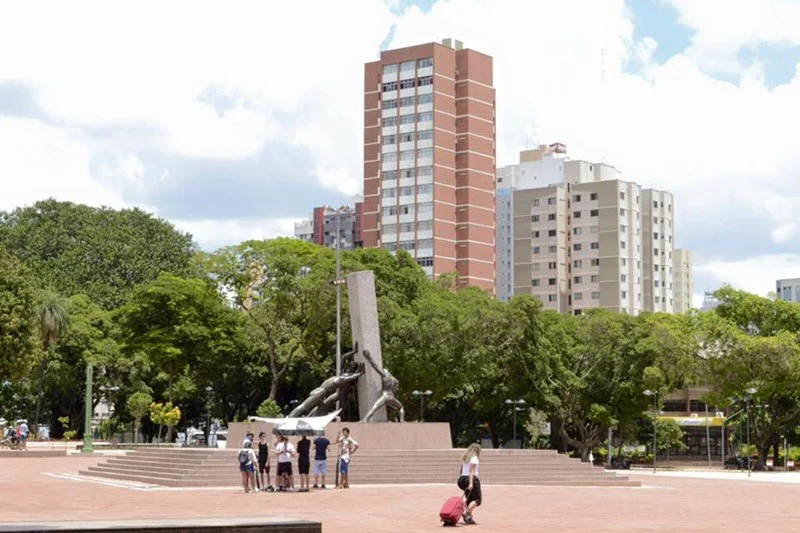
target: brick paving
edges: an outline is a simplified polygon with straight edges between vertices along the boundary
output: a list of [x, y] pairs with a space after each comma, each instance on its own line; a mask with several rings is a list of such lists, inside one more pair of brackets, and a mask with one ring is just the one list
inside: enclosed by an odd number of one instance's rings
[[[418, 532], [441, 531], [437, 516], [439, 507], [446, 497], [456, 494], [455, 486], [355, 487], [344, 491], [313, 492], [308, 494], [251, 494], [225, 489], [187, 490], [143, 490], [51, 477], [47, 473], [75, 473], [102, 458], [71, 456], [58, 458], [0, 459], [0, 516], [2, 523], [42, 520], [181, 518], [185, 517], [274, 516], [322, 521], [325, 533]], [[477, 531], [527, 532], [550, 531], [772, 531], [800, 531], [800, 484], [774, 483], [727, 479], [699, 479], [640, 475], [644, 488], [507, 487], [490, 485], [490, 480], [484, 480], [484, 505], [475, 515], [480, 524], [468, 529]]]

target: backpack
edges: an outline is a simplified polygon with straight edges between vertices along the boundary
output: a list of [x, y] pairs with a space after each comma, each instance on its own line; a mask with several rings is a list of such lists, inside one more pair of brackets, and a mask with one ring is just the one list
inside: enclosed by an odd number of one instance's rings
[[245, 465], [250, 463], [249, 451], [244, 449], [243, 449], [238, 452], [238, 460], [240, 465]]

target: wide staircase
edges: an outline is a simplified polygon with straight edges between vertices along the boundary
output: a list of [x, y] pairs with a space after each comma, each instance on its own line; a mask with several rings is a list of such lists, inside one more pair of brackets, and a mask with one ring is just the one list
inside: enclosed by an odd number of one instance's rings
[[[238, 486], [241, 482], [235, 450], [168, 448], [153, 448], [132, 451], [123, 456], [112, 457], [79, 473], [83, 475], [175, 487], [197, 487]], [[486, 449], [481, 453], [480, 478], [485, 485], [603, 486], [640, 486], [639, 482], [568, 457], [551, 450], [504, 450]], [[409, 484], [454, 483], [460, 471], [462, 449], [443, 450], [359, 450], [353, 457], [350, 474], [352, 484]], [[334, 483], [336, 456], [328, 458], [328, 486]], [[273, 482], [276, 469], [275, 456], [271, 455]], [[296, 460], [293, 469], [297, 475]]]

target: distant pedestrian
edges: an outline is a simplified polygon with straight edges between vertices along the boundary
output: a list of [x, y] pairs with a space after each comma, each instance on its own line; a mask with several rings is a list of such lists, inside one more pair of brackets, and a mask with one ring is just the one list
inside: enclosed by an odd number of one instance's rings
[[23, 450], [27, 449], [27, 442], [29, 435], [29, 428], [27, 424], [26, 420], [22, 420], [20, 424], [20, 446]]
[[246, 438], [243, 442], [242, 447], [237, 454], [237, 458], [239, 463], [239, 467], [242, 477], [242, 482], [245, 492], [248, 493], [251, 491], [250, 487], [252, 486], [252, 491], [256, 492], [255, 471], [255, 464], [257, 460], [256, 454], [252, 448], [252, 442]]
[[481, 486], [479, 476], [479, 459], [481, 448], [479, 444], [473, 443], [468, 448], [462, 459], [462, 463], [461, 474], [457, 483], [458, 487], [462, 489], [466, 498], [466, 507], [463, 517], [465, 523], [473, 525], [476, 524], [473, 517], [474, 510], [482, 504], [482, 499]]
[[280, 441], [276, 446], [275, 451], [278, 455], [278, 460], [277, 475], [280, 480], [278, 491], [283, 492], [294, 487], [292, 465], [292, 457], [295, 453], [295, 447], [288, 441], [288, 437], [282, 436]]
[[349, 468], [352, 455], [357, 451], [359, 446], [357, 442], [350, 437], [350, 429], [345, 427], [341, 432], [341, 437], [337, 439], [340, 448], [339, 467], [339, 472], [341, 475], [341, 480], [338, 488], [349, 489]]
[[300, 492], [309, 492], [309, 482], [310, 478], [309, 474], [310, 468], [310, 450], [311, 442], [303, 435], [297, 445], [298, 461], [298, 471], [300, 478]]
[[314, 464], [314, 473], [315, 483], [313, 487], [315, 489], [319, 488], [319, 478], [321, 475], [322, 481], [321, 488], [326, 489], [325, 481], [327, 470], [327, 452], [330, 442], [326, 437], [322, 436], [314, 440], [315, 453]]
[[[269, 457], [269, 444], [267, 440], [265, 432], [259, 432], [258, 453], [258, 474], [260, 477], [260, 485], [264, 491], [270, 492], [275, 491], [271, 484]], [[266, 473], [266, 486], [264, 483], [265, 475]]]

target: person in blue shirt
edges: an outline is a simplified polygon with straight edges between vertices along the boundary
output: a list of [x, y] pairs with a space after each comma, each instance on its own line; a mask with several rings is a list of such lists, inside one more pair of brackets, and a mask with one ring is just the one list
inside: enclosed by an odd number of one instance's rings
[[321, 487], [318, 484], [320, 475], [322, 479], [321, 489], [325, 489], [325, 479], [327, 472], [327, 451], [330, 444], [329, 440], [323, 436], [316, 438], [313, 443], [315, 448], [314, 469], [315, 483], [313, 487], [316, 489]]

